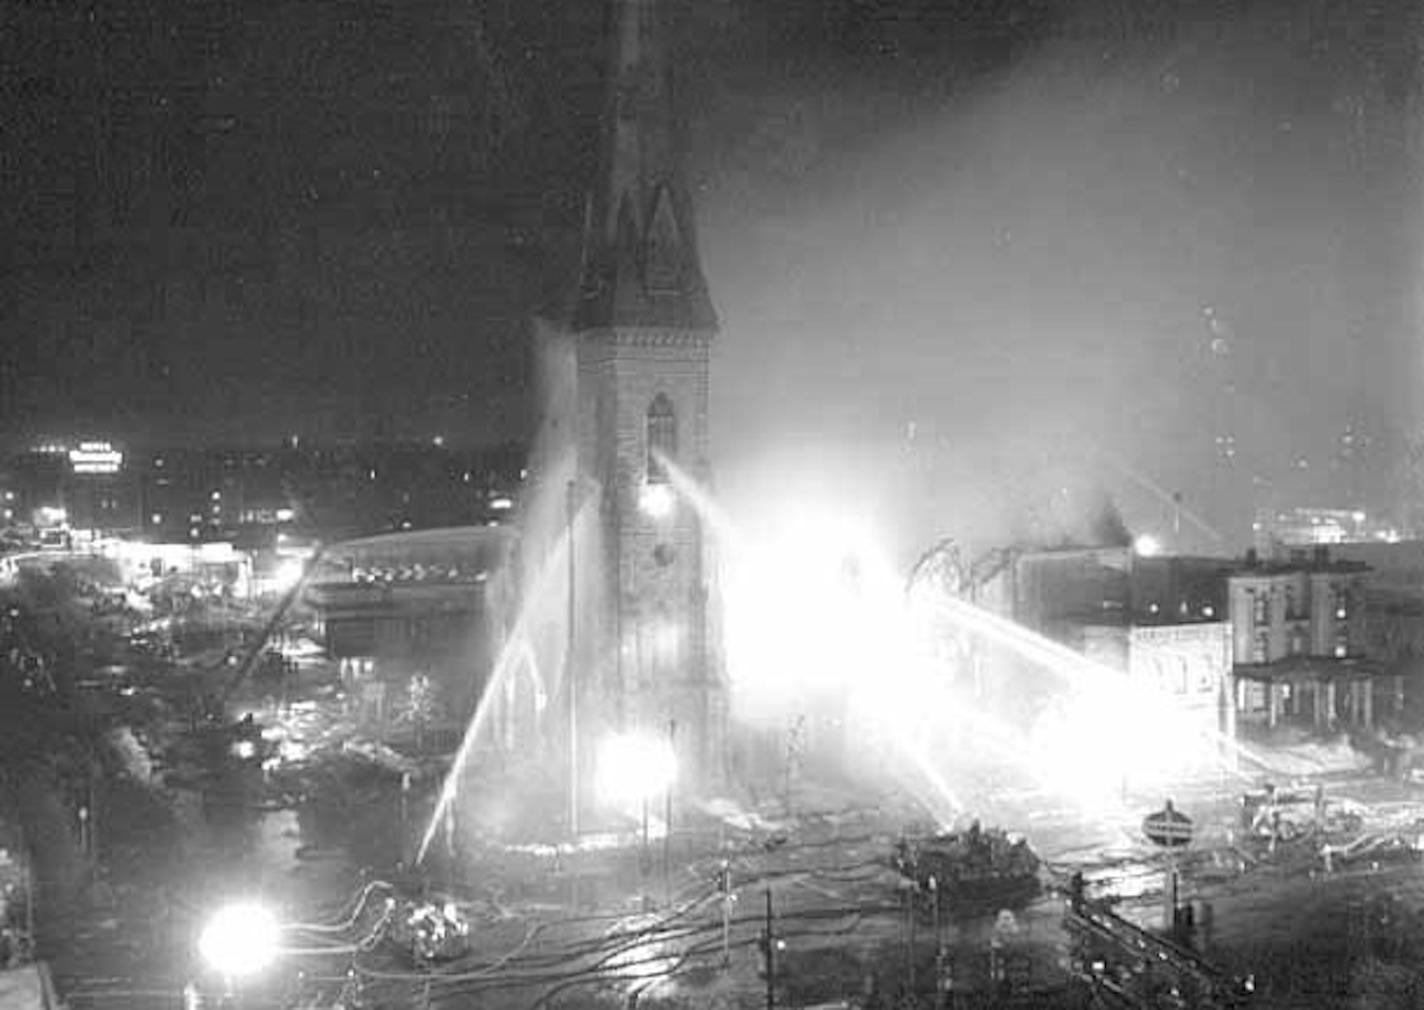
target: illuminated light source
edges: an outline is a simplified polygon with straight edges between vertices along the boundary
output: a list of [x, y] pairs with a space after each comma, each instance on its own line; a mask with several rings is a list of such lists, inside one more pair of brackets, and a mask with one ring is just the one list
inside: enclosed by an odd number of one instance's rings
[[675, 780], [677, 772], [676, 756], [670, 740], [656, 735], [641, 733], [625, 733], [612, 736], [605, 740], [600, 750], [597, 771], [598, 792], [604, 799], [613, 802], [645, 802], [667, 790]]
[[305, 566], [302, 561], [293, 558], [284, 560], [275, 570], [272, 577], [272, 585], [278, 592], [288, 590], [296, 586], [304, 574]]
[[271, 911], [256, 903], [244, 902], [223, 907], [210, 918], [199, 938], [199, 952], [210, 966], [227, 977], [245, 976], [260, 972], [274, 961], [279, 951], [280, 925]]
[[[828, 699], [849, 691], [858, 718], [899, 723], [892, 698], [913, 696], [920, 687], [917, 637], [904, 606], [904, 582], [869, 527], [853, 517], [822, 512], [813, 504], [795, 504], [782, 516], [773, 515], [756, 537], [742, 536], [725, 558], [726, 650], [733, 691], [732, 703], [742, 717], [772, 725], [805, 708], [811, 698]], [[899, 693], [887, 687], [887, 678], [896, 682]]]
[[512, 509], [514, 504], [512, 499], [507, 496], [498, 496], [490, 500], [489, 505], [491, 509], [502, 511]]
[[664, 622], [655, 627], [653, 634], [653, 640], [654, 646], [660, 654], [666, 657], [672, 657], [676, 655], [681, 639], [680, 630], [677, 625], [670, 622]]
[[1153, 557], [1162, 554], [1162, 544], [1158, 538], [1150, 534], [1140, 534], [1133, 542], [1134, 553], [1142, 557]]
[[661, 483], [648, 483], [643, 485], [639, 497], [639, 507], [648, 516], [655, 519], [663, 519], [671, 516], [675, 503], [675, 498], [673, 490], [669, 484]]
[[295, 516], [295, 510], [289, 507], [281, 507], [275, 510], [275, 517], [278, 522], [289, 522], [293, 520]]
[[115, 449], [110, 442], [92, 441], [81, 442], [78, 447], [68, 451], [68, 458], [73, 472], [80, 474], [116, 474], [122, 466], [123, 454]]

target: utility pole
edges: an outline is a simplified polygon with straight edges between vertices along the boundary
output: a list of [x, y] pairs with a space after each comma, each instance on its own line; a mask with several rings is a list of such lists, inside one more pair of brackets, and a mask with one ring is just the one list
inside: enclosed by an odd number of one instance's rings
[[949, 968], [948, 951], [945, 943], [942, 920], [942, 897], [937, 877], [931, 874], [927, 883], [931, 892], [933, 916], [933, 926], [935, 941], [935, 970], [936, 1006], [944, 1005], [948, 997]]
[[910, 995], [914, 995], [916, 982], [915, 975], [915, 955], [917, 943], [917, 905], [919, 893], [919, 883], [911, 882], [905, 891], [906, 897], [905, 970], [905, 992]]
[[403, 863], [407, 858], [409, 815], [409, 796], [412, 785], [411, 773], [407, 772], [402, 774], [399, 801], [400, 843], [400, 857]]
[[[665, 789], [665, 819], [662, 858], [662, 868], [665, 899], [670, 908], [672, 901], [671, 874], [670, 868], [673, 819], [673, 786], [670, 780]], [[677, 723], [675, 719], [669, 721], [668, 728], [669, 749], [674, 755], [676, 752], [676, 739]]]
[[722, 965], [724, 969], [730, 968], [730, 933], [732, 908], [735, 898], [732, 889], [732, 882], [730, 862], [724, 858], [719, 872], [718, 881], [722, 897]]
[[579, 813], [579, 785], [580, 781], [577, 682], [574, 663], [576, 599], [575, 509], [576, 503], [576, 481], [570, 478], [566, 488], [566, 523], [568, 591], [567, 596], [567, 627], [565, 673], [568, 709], [569, 745], [569, 828], [571, 837], [576, 839], [580, 832]]
[[777, 940], [774, 930], [774, 917], [772, 891], [768, 885], [765, 894], [765, 922], [761, 943], [765, 964], [765, 1004], [766, 1010], [775, 1010], [775, 959]]

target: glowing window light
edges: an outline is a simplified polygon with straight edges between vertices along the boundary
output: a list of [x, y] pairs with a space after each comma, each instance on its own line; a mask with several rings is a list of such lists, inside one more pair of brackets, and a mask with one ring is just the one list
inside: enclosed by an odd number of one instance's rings
[[670, 517], [675, 507], [675, 495], [671, 486], [665, 483], [649, 483], [642, 486], [639, 496], [639, 508], [650, 518], [661, 520]]
[[1134, 552], [1140, 557], [1152, 557], [1160, 555], [1163, 549], [1161, 541], [1156, 537], [1150, 534], [1141, 534], [1134, 540], [1133, 545]]

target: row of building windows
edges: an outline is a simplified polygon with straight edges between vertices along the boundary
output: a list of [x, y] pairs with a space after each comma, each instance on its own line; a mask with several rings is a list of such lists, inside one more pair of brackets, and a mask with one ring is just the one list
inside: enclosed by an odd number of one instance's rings
[[[1251, 662], [1255, 664], [1263, 664], [1271, 662], [1278, 657], [1272, 656], [1270, 631], [1262, 630], [1255, 634], [1252, 645]], [[1308, 644], [1306, 636], [1300, 629], [1294, 629], [1287, 640], [1288, 656], [1296, 656], [1305, 655], [1308, 651]], [[1335, 633], [1332, 651], [1333, 658], [1347, 658], [1350, 654], [1349, 636], [1347, 631], [1340, 629]]]
[[[1273, 621], [1272, 595], [1267, 590], [1247, 590], [1252, 599], [1252, 618], [1254, 626], [1259, 627], [1272, 625]], [[1285, 591], [1285, 610], [1284, 619], [1288, 621], [1308, 620], [1309, 614], [1299, 599], [1295, 586], [1286, 586]], [[1350, 601], [1348, 588], [1344, 586], [1331, 586], [1331, 607], [1336, 620], [1347, 620], [1350, 614]]]

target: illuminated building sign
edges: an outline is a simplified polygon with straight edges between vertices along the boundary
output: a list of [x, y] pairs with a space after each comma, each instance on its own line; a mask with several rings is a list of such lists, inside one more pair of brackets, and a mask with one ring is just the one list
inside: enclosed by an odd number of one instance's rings
[[114, 474], [121, 469], [124, 454], [114, 449], [110, 442], [94, 441], [81, 442], [78, 447], [69, 450], [68, 456], [72, 471], [77, 474]]

